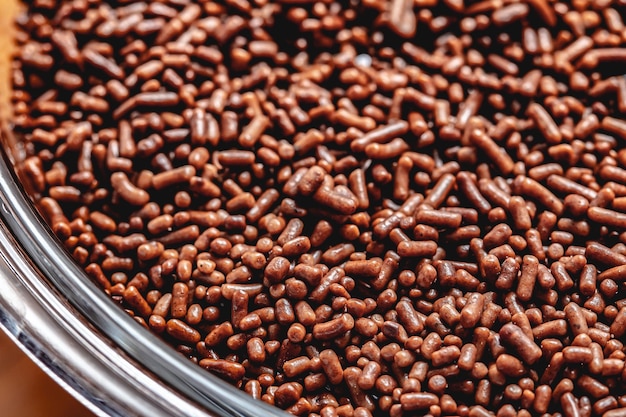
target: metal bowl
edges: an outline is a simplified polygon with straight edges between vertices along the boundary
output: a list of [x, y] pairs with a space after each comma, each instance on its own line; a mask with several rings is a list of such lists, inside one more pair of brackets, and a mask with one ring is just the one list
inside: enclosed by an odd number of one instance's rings
[[40, 215], [26, 190], [27, 186], [17, 174], [22, 156], [20, 143], [11, 131], [8, 94], [11, 41], [11, 21], [18, 7], [18, 0], [3, 0], [0, 4], [0, 88], [0, 113], [1, 117], [0, 148], [0, 325], [25, 352], [56, 381], [96, 414], [106, 416], [287, 416], [281, 410], [256, 400], [197, 366], [153, 334], [136, 323], [99, 288], [91, 282], [80, 266], [75, 263]]

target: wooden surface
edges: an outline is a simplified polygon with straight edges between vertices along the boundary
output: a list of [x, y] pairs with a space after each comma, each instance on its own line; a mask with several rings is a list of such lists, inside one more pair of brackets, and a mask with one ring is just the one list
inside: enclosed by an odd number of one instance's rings
[[85, 408], [53, 381], [26, 356], [20, 351], [4, 333], [0, 330], [0, 415], [7, 417], [90, 417], [94, 415]]
[[18, 0], [0, 0], [0, 116], [5, 117], [9, 114], [8, 109], [10, 85], [10, 80], [8, 75], [8, 71], [10, 64], [10, 57], [13, 50], [12, 46], [12, 34], [13, 20], [17, 10]]
[[[52, 380], [25, 355], [20, 351], [4, 333], [0, 330], [0, 415], [4, 417], [92, 417], [93, 415]], [[17, 7], [17, 0], [0, 0], [0, 115], [5, 117], [9, 114], [7, 105], [9, 97], [9, 78], [7, 74], [12, 47], [11, 36], [12, 21]]]

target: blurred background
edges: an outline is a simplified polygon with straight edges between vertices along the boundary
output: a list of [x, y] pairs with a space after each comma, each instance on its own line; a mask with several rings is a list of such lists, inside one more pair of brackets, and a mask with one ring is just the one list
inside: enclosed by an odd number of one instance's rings
[[[93, 417], [92, 413], [75, 400], [52, 380], [29, 359], [26, 355], [22, 353], [4, 333], [0, 330], [0, 414], [4, 417]], [[9, 81], [7, 73], [12, 47], [12, 24], [19, 0], [0, 0], [0, 115], [6, 117], [8, 113]]]
[[51, 379], [40, 369], [6, 336], [4, 332], [0, 330], [0, 408], [2, 416], [9, 417], [90, 417], [95, 416], [74, 399]]

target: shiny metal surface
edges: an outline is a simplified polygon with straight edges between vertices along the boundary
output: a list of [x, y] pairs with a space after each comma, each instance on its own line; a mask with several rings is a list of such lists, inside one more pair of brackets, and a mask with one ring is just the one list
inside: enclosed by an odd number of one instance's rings
[[[101, 336], [67, 301], [65, 297], [55, 290], [12, 234], [10, 227], [22, 228], [24, 236], [40, 225], [23, 220], [14, 208], [16, 196], [7, 196], [6, 192], [17, 192], [15, 185], [7, 186], [12, 179], [3, 163], [0, 176], [0, 323], [19, 345], [50, 375], [96, 414], [103, 416], [169, 416], [179, 413], [183, 415], [205, 415], [198, 406], [184, 400], [141, 369], [110, 342]], [[39, 245], [34, 235], [29, 244], [40, 246], [34, 249], [40, 265], [53, 265], [49, 257], [55, 255], [52, 241]], [[65, 274], [63, 270], [55, 268], [55, 274], [62, 280]]]
[[[0, 160], [0, 323], [46, 370], [98, 415], [109, 416], [287, 416], [282, 411], [252, 398], [192, 363], [147, 330], [138, 325], [93, 284], [56, 239], [34, 207], [15, 175], [5, 147]], [[15, 141], [6, 138], [1, 141], [4, 145]]]
[[[288, 416], [284, 412], [252, 398], [192, 363], [151, 333], [140, 326], [93, 284], [56, 239], [37, 211], [14, 174], [13, 163], [20, 160], [19, 149], [6, 124], [2, 124], [0, 155], [0, 325], [22, 349], [59, 383], [95, 413], [101, 416]], [[8, 76], [11, 50], [11, 22], [19, 4], [19, 0], [0, 0], [0, 120], [10, 120], [9, 111]]]

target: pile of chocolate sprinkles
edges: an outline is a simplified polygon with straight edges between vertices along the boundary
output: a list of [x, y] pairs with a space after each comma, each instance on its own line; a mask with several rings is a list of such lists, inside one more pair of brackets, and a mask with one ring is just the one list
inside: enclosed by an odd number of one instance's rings
[[626, 77], [626, 0], [319, 0], [161, 0], [29, 0], [17, 21], [17, 52], [12, 65], [14, 129], [23, 138], [27, 156], [19, 167], [49, 224], [87, 274], [141, 325], [153, 331], [191, 360], [255, 397], [296, 415], [316, 417], [418, 416], [626, 416]]

